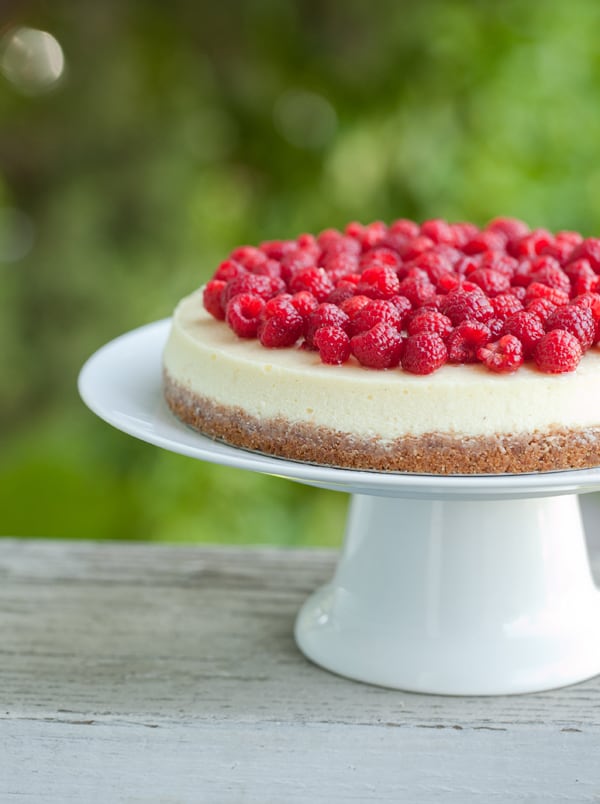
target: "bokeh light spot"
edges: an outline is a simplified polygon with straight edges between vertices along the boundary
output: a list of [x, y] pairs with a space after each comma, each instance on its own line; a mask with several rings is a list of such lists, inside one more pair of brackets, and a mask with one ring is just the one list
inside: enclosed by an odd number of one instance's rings
[[337, 115], [331, 103], [324, 97], [316, 93], [303, 90], [288, 90], [279, 97], [275, 104], [273, 115], [275, 124], [283, 138], [296, 147], [306, 149], [317, 149], [326, 145], [334, 137], [337, 127]]
[[11, 263], [16, 262], [26, 256], [33, 246], [34, 238], [34, 227], [30, 218], [24, 213], [19, 210], [9, 207], [0, 207], [0, 263]]
[[52, 89], [64, 74], [65, 62], [63, 51], [58, 41], [50, 34], [44, 31], [25, 27], [11, 29], [0, 41], [0, 70], [9, 81], [21, 92], [28, 95], [35, 95]]

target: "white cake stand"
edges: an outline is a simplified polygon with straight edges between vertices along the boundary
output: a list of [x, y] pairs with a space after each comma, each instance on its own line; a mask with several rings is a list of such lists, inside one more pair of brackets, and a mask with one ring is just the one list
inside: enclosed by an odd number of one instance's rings
[[444, 476], [352, 471], [277, 459], [215, 443], [177, 422], [161, 398], [161, 355], [170, 324], [166, 319], [131, 332], [102, 347], [83, 367], [78, 383], [83, 400], [97, 415], [117, 428], [154, 445], [198, 459], [292, 479], [302, 483], [352, 494], [344, 547], [332, 581], [309, 597], [298, 615], [295, 632], [298, 645], [312, 661], [339, 674], [370, 683], [417, 692], [483, 695], [539, 691], [577, 682], [600, 673], [600, 595], [591, 577], [577, 495], [600, 489], [600, 468], [524, 475]]

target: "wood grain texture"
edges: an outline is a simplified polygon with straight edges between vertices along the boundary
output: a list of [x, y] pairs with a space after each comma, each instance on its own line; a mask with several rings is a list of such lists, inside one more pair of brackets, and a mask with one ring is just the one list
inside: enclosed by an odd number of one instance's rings
[[[125, 802], [565, 801], [600, 801], [600, 678], [560, 690], [533, 695], [491, 698], [425, 696], [376, 688], [342, 679], [313, 666], [299, 654], [292, 637], [293, 620], [304, 598], [333, 573], [335, 552], [13, 540], [0, 540], [0, 802]], [[593, 568], [600, 578], [600, 554], [593, 534]]]

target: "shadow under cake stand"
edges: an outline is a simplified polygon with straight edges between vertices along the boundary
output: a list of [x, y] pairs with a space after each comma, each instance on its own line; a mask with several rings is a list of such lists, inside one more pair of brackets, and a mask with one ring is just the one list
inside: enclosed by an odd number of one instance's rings
[[365, 682], [410, 691], [444, 694], [488, 695], [540, 691], [581, 681], [600, 673], [600, 594], [592, 579], [577, 495], [600, 490], [600, 468], [521, 475], [440, 476], [346, 470], [284, 460], [229, 447], [206, 438], [177, 421], [162, 399], [161, 358], [170, 323], [167, 319], [137, 329], [105, 345], [87, 361], [78, 379], [81, 396], [91, 410], [116, 428], [157, 446], [198, 459], [272, 475], [352, 495], [343, 549], [332, 580], [308, 599], [298, 614], [295, 629], [296, 642], [307, 657], [333, 672]]

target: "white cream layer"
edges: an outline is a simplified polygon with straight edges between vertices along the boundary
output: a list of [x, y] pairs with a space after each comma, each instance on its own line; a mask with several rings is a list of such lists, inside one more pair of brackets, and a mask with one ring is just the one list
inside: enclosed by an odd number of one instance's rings
[[305, 422], [359, 435], [391, 439], [403, 434], [445, 433], [452, 434], [489, 435], [500, 433], [520, 433], [557, 428], [583, 428], [600, 425], [600, 349], [595, 347], [588, 351], [575, 372], [549, 376], [526, 364], [512, 375], [497, 375], [479, 365], [459, 366], [446, 365], [432, 375], [416, 376], [397, 369], [380, 371], [361, 367], [354, 359], [342, 366], [329, 366], [321, 363], [317, 354], [296, 348], [266, 349], [258, 341], [239, 339], [225, 323], [214, 320], [203, 308], [201, 290], [181, 301], [175, 312], [169, 338], [164, 353], [164, 364], [170, 376], [187, 389], [223, 405], [241, 408], [250, 415], [262, 419], [282, 417], [292, 422]]

